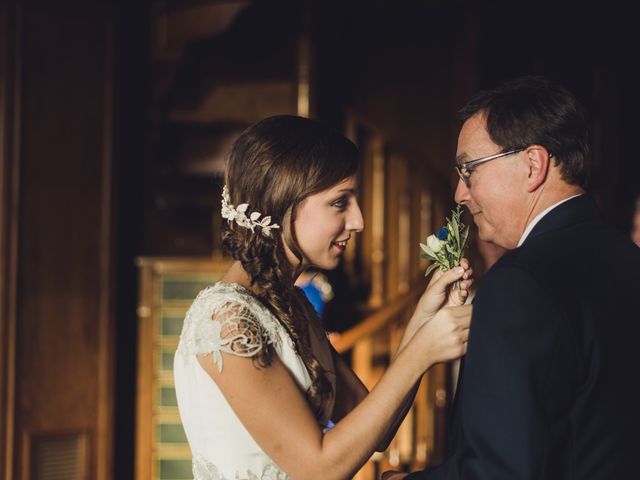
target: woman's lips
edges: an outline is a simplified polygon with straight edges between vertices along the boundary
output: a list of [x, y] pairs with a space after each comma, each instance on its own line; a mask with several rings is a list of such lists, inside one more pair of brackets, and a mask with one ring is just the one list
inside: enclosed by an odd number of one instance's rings
[[333, 242], [333, 246], [337, 248], [339, 251], [343, 252], [346, 248], [346, 247], [348, 240], [343, 240], [345, 241], [339, 241]]

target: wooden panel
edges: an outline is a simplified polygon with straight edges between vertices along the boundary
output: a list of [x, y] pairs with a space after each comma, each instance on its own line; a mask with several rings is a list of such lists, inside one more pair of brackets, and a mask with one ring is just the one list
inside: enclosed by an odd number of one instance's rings
[[426, 280], [424, 280], [424, 273], [428, 265], [428, 261], [421, 258], [422, 251], [418, 248], [420, 242], [425, 243], [427, 237], [431, 232], [431, 194], [418, 174], [410, 177], [411, 205], [411, 242], [410, 277], [412, 282], [419, 281], [424, 281], [426, 286]]
[[386, 165], [385, 210], [390, 213], [385, 217], [385, 270], [386, 298], [391, 299], [409, 290], [409, 270], [410, 252], [414, 247], [410, 243], [410, 221], [410, 200], [408, 188], [408, 181], [407, 162], [405, 158], [397, 154], [390, 154]]
[[[67, 430], [85, 431], [92, 437], [90, 477], [100, 480], [111, 478], [112, 406], [112, 319], [111, 184], [111, 38], [109, 22], [98, 15], [56, 12], [42, 7], [25, 6], [23, 11], [20, 161], [21, 170], [17, 308], [16, 439], [31, 431], [46, 433]], [[23, 459], [17, 458], [15, 478], [24, 478]]]
[[23, 443], [25, 450], [23, 457], [30, 460], [24, 463], [29, 467], [27, 478], [37, 480], [84, 480], [88, 478], [89, 472], [89, 436], [85, 433], [58, 432], [60, 433], [40, 435], [26, 435]]
[[8, 480], [12, 479], [13, 463], [14, 400], [15, 357], [14, 352], [15, 324], [16, 256], [17, 242], [17, 203], [18, 181], [17, 144], [14, 140], [17, 130], [19, 114], [14, 100], [17, 94], [18, 72], [16, 57], [18, 46], [16, 39], [16, 27], [17, 14], [14, 7], [3, 2], [0, 6], [0, 477]]
[[377, 307], [383, 304], [386, 286], [384, 282], [385, 253], [384, 250], [384, 220], [386, 216], [385, 205], [384, 199], [386, 194], [385, 189], [385, 170], [386, 158], [382, 139], [378, 137], [374, 137], [372, 144], [372, 182], [370, 187], [372, 191], [372, 201], [371, 205], [372, 213], [372, 217], [370, 226], [372, 241], [371, 258], [364, 261], [370, 261], [372, 264], [372, 273], [371, 277], [372, 285], [372, 289], [369, 303], [372, 306]]
[[136, 446], [136, 465], [135, 478], [141, 480], [157, 479], [162, 480], [169, 479], [176, 480], [192, 478], [191, 455], [180, 420], [173, 381], [173, 360], [186, 311], [200, 290], [215, 283], [230, 266], [231, 260], [219, 258], [146, 258], [137, 259], [139, 270], [138, 343]]

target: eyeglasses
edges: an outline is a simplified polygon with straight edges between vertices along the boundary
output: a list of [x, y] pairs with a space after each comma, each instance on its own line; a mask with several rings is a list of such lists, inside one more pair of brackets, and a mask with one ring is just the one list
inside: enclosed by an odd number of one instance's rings
[[468, 189], [470, 185], [470, 179], [474, 167], [478, 165], [495, 159], [522, 152], [528, 148], [526, 145], [512, 150], [476, 159], [454, 165], [460, 178]]

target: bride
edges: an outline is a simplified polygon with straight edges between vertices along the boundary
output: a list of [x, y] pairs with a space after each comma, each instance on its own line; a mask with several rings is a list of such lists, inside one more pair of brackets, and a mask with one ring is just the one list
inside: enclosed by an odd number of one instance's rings
[[[222, 243], [235, 262], [219, 282], [199, 293], [187, 313], [174, 363], [175, 383], [180, 414], [193, 456], [193, 474], [196, 480], [349, 479], [376, 450], [384, 451], [410, 406], [420, 377], [433, 364], [457, 358], [465, 354], [472, 306], [463, 304], [472, 282], [472, 272], [465, 259], [462, 267], [434, 275], [408, 325], [394, 360], [370, 394], [328, 342], [319, 318], [294, 281], [308, 267], [335, 269], [351, 237], [363, 229], [363, 219], [356, 199], [358, 159], [356, 147], [341, 135], [312, 120], [290, 116], [274, 116], [247, 128], [234, 144], [226, 168], [221, 214], [227, 221]], [[461, 279], [461, 290], [451, 288], [452, 283]]]

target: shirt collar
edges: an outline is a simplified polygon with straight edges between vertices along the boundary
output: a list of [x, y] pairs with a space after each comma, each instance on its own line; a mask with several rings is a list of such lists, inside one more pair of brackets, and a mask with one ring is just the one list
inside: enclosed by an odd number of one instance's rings
[[582, 195], [582, 193], [564, 199], [557, 203], [549, 207], [540, 213], [528, 224], [523, 233], [517, 245], [518, 248], [522, 245], [533, 229], [538, 222], [553, 209], [571, 199]]

